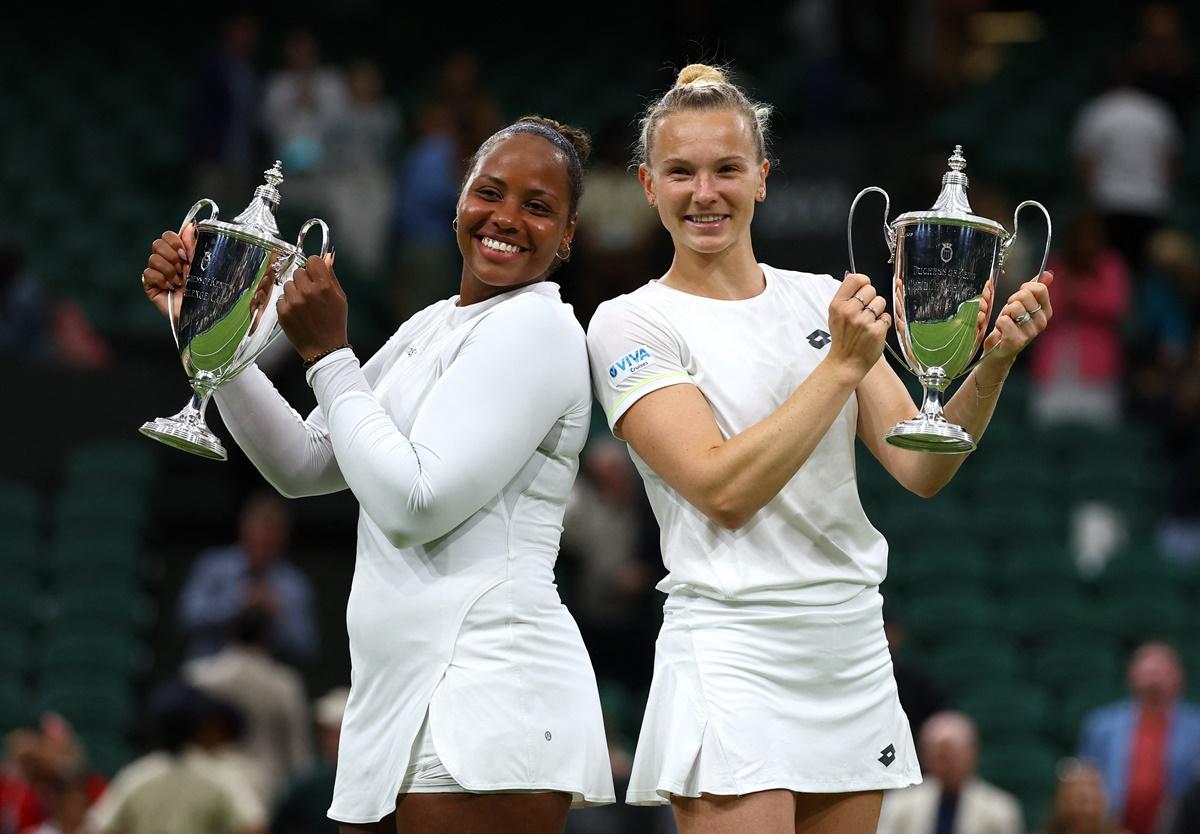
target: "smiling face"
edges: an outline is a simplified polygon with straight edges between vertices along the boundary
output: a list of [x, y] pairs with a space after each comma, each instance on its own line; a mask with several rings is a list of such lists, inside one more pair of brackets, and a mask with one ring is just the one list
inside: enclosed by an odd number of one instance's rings
[[488, 152], [481, 156], [468, 177], [457, 207], [457, 241], [464, 260], [459, 303], [464, 306], [546, 278], [554, 265], [556, 252], [567, 249], [575, 231], [575, 217], [569, 216], [571, 195], [567, 160], [559, 149], [542, 137], [528, 133], [515, 133], [498, 141]]
[[649, 203], [657, 207], [662, 223], [671, 235], [677, 248], [685, 247], [701, 254], [719, 254], [739, 244], [750, 246], [749, 228], [753, 215], [755, 202], [764, 199], [769, 162], [760, 157], [754, 131], [744, 115], [732, 108], [677, 111], [662, 119], [656, 128], [649, 162], [639, 167], [639, 176]]

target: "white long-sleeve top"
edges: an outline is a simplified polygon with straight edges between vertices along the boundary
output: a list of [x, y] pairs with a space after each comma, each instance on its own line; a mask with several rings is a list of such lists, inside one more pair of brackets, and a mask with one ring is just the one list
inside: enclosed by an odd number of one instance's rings
[[[319, 406], [305, 419], [292, 409], [256, 367], [219, 388], [216, 398], [228, 430], [266, 479], [287, 497], [321, 494], [349, 487], [361, 504], [355, 571], [347, 611], [353, 683], [342, 732], [332, 818], [351, 823], [375, 821], [391, 811], [418, 728], [428, 711], [437, 752], [454, 778], [471, 790], [550, 789], [572, 792], [577, 803], [612, 802], [612, 788], [594, 675], [574, 622], [559, 601], [552, 579], [563, 513], [588, 431], [591, 401], [584, 334], [554, 284], [542, 282], [461, 308], [455, 298], [436, 303], [410, 319], [363, 367], [350, 349], [338, 350], [308, 371]], [[499, 660], [495, 668], [458, 668], [454, 649], [465, 640], [496, 644]], [[463, 619], [483, 598], [488, 616]]]

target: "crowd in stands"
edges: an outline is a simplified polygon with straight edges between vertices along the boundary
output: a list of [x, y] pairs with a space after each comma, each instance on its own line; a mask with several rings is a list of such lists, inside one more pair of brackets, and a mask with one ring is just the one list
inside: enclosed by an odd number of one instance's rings
[[[289, 557], [289, 510], [275, 497], [252, 496], [242, 508], [238, 540], [196, 553], [173, 613], [186, 647], [182, 665], [145, 693], [140, 756], [111, 773], [99, 772], [67, 719], [50, 711], [7, 735], [0, 775], [0, 834], [136, 834], [168, 818], [170, 831], [299, 834], [337, 830], [326, 817], [346, 689], [338, 685], [315, 698], [307, 683], [323, 644], [314, 608], [321, 590]], [[1067, 216], [1055, 216], [1053, 324], [1018, 368], [1029, 377], [1028, 421], [1033, 430], [1140, 428], [1169, 463], [1167, 497], [1148, 533], [1147, 550], [1180, 571], [1200, 572], [1200, 243], [1176, 210], [1200, 104], [1200, 71], [1177, 7], [1150, 2], [1131, 45], [1109, 57], [1103, 91], [1081, 102], [1061, 145], [1076, 166]], [[428, 93], [403, 109], [380, 62], [362, 54], [337, 65], [325, 59], [315, 30], [287, 34], [278, 59], [261, 55], [262, 19], [238, 14], [197, 64], [186, 131], [192, 188], [234, 214], [247, 202], [268, 160], [282, 160], [286, 211], [326, 217], [337, 236], [338, 267], [375, 306], [380, 321], [396, 322], [457, 289], [459, 255], [450, 225], [466, 154], [506, 118], [477, 55], [447, 54]], [[918, 742], [925, 783], [887, 796], [879, 831], [889, 834], [1192, 834], [1200, 831], [1200, 704], [1189, 702], [1182, 649], [1149, 630], [1128, 655], [1128, 698], [1089, 711], [1072, 734], [1073, 755], [1060, 760], [1041, 815], [978, 773], [988, 743], [965, 707], [905, 643], [905, 611], [884, 611], [901, 699]], [[629, 769], [660, 620], [658, 530], [624, 445], [606, 435], [601, 418], [586, 450], [564, 525], [558, 576], [563, 599], [579, 623], [600, 682], [618, 791]], [[576, 246], [583, 255], [568, 267], [564, 294], [584, 321], [602, 300], [635, 287], [661, 268], [665, 238], [629, 170], [629, 122], [591, 126], [596, 140]], [[106, 368], [114, 352], [70, 299], [52, 299], [16, 248], [0, 245], [0, 354], [80, 368]], [[801, 98], [840, 119], [850, 84], [822, 32], [832, 4], [798, 1], [787, 19], [795, 40], [806, 45]], [[940, 105], [967, 94], [981, 56], [967, 54], [964, 17], [940, 18], [943, 46], [920, 67]], [[618, 806], [572, 814], [568, 832], [673, 831], [669, 813]], [[861, 82], [883, 78], [904, 56], [876, 53]], [[986, 186], [981, 183], [975, 210], [990, 216]], [[848, 42], [870, 41], [871, 32], [855, 28]]]

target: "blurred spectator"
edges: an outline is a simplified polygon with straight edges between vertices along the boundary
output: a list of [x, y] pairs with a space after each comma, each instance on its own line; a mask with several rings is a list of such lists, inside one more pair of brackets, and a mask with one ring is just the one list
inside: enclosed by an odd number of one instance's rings
[[[897, 617], [895, 604], [887, 600], [883, 612], [884, 629], [893, 663], [893, 671], [902, 708], [909, 720], [913, 739], [919, 738], [921, 730], [927, 719], [944, 708], [945, 700], [937, 683], [921, 664], [902, 649], [907, 635], [902, 621]], [[919, 748], [918, 753], [919, 758], [924, 754]], [[922, 767], [927, 766], [922, 758]]]
[[1124, 355], [1121, 326], [1128, 317], [1130, 292], [1129, 272], [1120, 254], [1106, 244], [1104, 226], [1097, 216], [1088, 214], [1077, 217], [1068, 228], [1062, 255], [1051, 258], [1048, 268], [1056, 275], [1053, 294], [1054, 326], [1031, 349], [1032, 394], [1030, 403], [1035, 421], [1043, 426], [1058, 422], [1085, 422], [1112, 428], [1120, 422]]
[[1195, 54], [1188, 44], [1177, 6], [1171, 3], [1151, 2], [1142, 9], [1140, 34], [1131, 51], [1132, 73], [1142, 87], [1166, 103], [1171, 109], [1181, 125], [1186, 125], [1196, 98], [1197, 80]]
[[78, 368], [104, 368], [112, 363], [112, 349], [95, 330], [78, 304], [70, 298], [51, 298], [37, 275], [27, 267], [22, 252], [14, 246], [0, 244], [0, 356], [24, 357], [30, 360], [55, 362]]
[[1127, 678], [1133, 698], [1096, 709], [1085, 718], [1079, 746], [1079, 757], [1096, 765], [1103, 777], [1110, 815], [1133, 834], [1150, 834], [1158, 829], [1165, 809], [1183, 792], [1194, 772], [1195, 763], [1200, 755], [1200, 706], [1180, 700], [1184, 685], [1184, 672], [1175, 650], [1164, 643], [1150, 642], [1137, 647], [1132, 657]]
[[208, 195], [226, 210], [242, 206], [258, 183], [257, 172], [262, 166], [258, 114], [262, 83], [255, 61], [260, 31], [258, 18], [246, 13], [239, 13], [228, 19], [223, 28], [219, 42], [200, 61], [192, 81], [187, 132], [189, 158], [193, 166], [193, 184], [197, 194]]
[[574, 244], [576, 251], [587, 254], [571, 264], [573, 280], [564, 283], [564, 297], [573, 307], [578, 318], [585, 324], [601, 301], [635, 289], [651, 277], [656, 269], [653, 256], [659, 243], [661, 225], [656, 211], [647, 204], [643, 191], [629, 166], [633, 139], [626, 119], [613, 119], [597, 132], [579, 210], [581, 218], [586, 218], [577, 231]]
[[328, 136], [347, 112], [348, 98], [344, 79], [338, 70], [321, 65], [318, 43], [310, 32], [300, 30], [289, 33], [283, 45], [284, 67], [269, 75], [263, 101], [262, 119], [274, 156], [282, 161], [290, 205], [322, 206], [324, 200], [323, 185], [315, 175], [326, 161]]
[[493, 97], [480, 86], [478, 57], [468, 53], [454, 53], [441, 66], [435, 90], [419, 108], [415, 138], [401, 162], [392, 209], [392, 229], [397, 251], [396, 314], [403, 319], [456, 290], [460, 279], [460, 263], [456, 240], [451, 225], [468, 154], [500, 126], [500, 111]]
[[1165, 103], [1134, 85], [1129, 64], [1124, 61], [1112, 71], [1109, 90], [1084, 104], [1073, 128], [1072, 146], [1086, 194], [1092, 206], [1103, 215], [1108, 239], [1136, 274], [1140, 274], [1144, 260], [1145, 241], [1162, 222], [1170, 207], [1182, 137], [1179, 126]]
[[1165, 416], [1164, 439], [1171, 469], [1168, 505], [1159, 530], [1159, 546], [1166, 558], [1186, 568], [1200, 567], [1200, 435], [1196, 432], [1200, 422], [1200, 319], [1196, 319], [1190, 355], [1170, 379]]
[[1104, 784], [1100, 773], [1086, 764], [1075, 760], [1060, 765], [1057, 786], [1049, 818], [1039, 834], [1122, 834], [1124, 829], [1107, 817]]
[[1024, 830], [1020, 807], [1015, 797], [976, 777], [978, 745], [974, 724], [966, 715], [955, 712], [940, 712], [929, 718], [922, 727], [919, 740], [922, 762], [926, 770], [923, 782], [919, 785], [886, 793], [878, 831], [882, 834], [1021, 834]]
[[345, 111], [328, 132], [326, 164], [328, 195], [339, 252], [370, 277], [378, 279], [377, 273], [383, 262], [391, 196], [391, 164], [400, 128], [399, 112], [394, 102], [385, 96], [383, 78], [378, 66], [372, 61], [360, 59], [351, 63], [346, 71], [348, 100]]
[[38, 726], [14, 730], [5, 739], [5, 759], [0, 772], [0, 834], [16, 834], [47, 824], [53, 825], [56, 817], [70, 818], [77, 799], [74, 795], [80, 787], [85, 794], [85, 805], [96, 800], [105, 791], [105, 780], [88, 766], [85, 752], [69, 723], [58, 714], [48, 713], [41, 717]]
[[653, 584], [648, 566], [642, 562], [639, 552], [641, 518], [637, 502], [645, 500], [625, 444], [605, 436], [590, 443], [583, 456], [583, 476], [576, 480], [565, 513], [561, 543], [565, 556], [575, 560], [577, 593], [571, 600], [571, 610], [579, 625], [598, 677], [617, 679], [634, 690], [641, 686], [652, 669], [653, 658], [647, 648], [653, 644], [652, 631], [648, 631], [644, 613], [651, 607], [650, 596]]
[[1200, 256], [1195, 241], [1187, 234], [1175, 228], [1165, 228], [1153, 233], [1147, 244], [1147, 267], [1137, 284], [1128, 337], [1128, 348], [1131, 366], [1131, 405], [1136, 413], [1158, 423], [1175, 391], [1175, 378], [1187, 360], [1194, 323], [1200, 321]]
[[443, 102], [433, 101], [423, 106], [417, 117], [417, 135], [401, 162], [392, 208], [391, 227], [397, 255], [395, 312], [398, 318], [405, 319], [437, 300], [455, 292], [459, 282], [460, 257], [452, 227], [462, 172], [463, 151], [459, 136], [456, 132], [451, 109]]
[[25, 834], [86, 834], [87, 830], [84, 824], [88, 810], [93, 801], [92, 791], [87, 777], [72, 777], [55, 783], [51, 789], [52, 810], [47, 819], [35, 827], [27, 829]]
[[327, 811], [332, 801], [341, 726], [349, 691], [346, 687], [339, 687], [329, 691], [313, 704], [313, 716], [317, 730], [318, 758], [314, 764], [293, 779], [275, 810], [271, 826], [271, 834], [337, 834], [339, 825], [328, 818]]
[[468, 52], [457, 52], [450, 55], [441, 66], [435, 99], [449, 109], [460, 150], [460, 165], [465, 162], [466, 151], [477, 147], [501, 126], [500, 109], [494, 97], [481, 86], [480, 79], [480, 66], [478, 57]]
[[248, 500], [240, 514], [238, 540], [235, 544], [202, 552], [194, 564], [181, 592], [180, 621], [188, 641], [187, 656], [192, 658], [213, 654], [227, 643], [234, 618], [246, 606], [259, 606], [270, 615], [272, 622], [268, 643], [273, 655], [286, 662], [297, 664], [315, 660], [318, 648], [313, 589], [308, 577], [286, 559], [290, 535], [290, 519], [287, 504], [271, 493], [257, 493]]
[[156, 749], [119, 770], [105, 794], [89, 811], [86, 828], [94, 834], [256, 834], [265, 830], [265, 808], [246, 780], [247, 774], [230, 767], [223, 749], [237, 733], [238, 714], [230, 706], [178, 681], [170, 681], [151, 692], [149, 712], [156, 736]]
[[33, 272], [26, 268], [23, 255], [15, 248], [5, 245], [0, 247], [0, 355], [25, 357], [40, 360], [47, 359], [52, 355], [49, 303], [44, 287]]
[[245, 751], [252, 760], [264, 788], [262, 799], [269, 808], [289, 779], [310, 764], [312, 756], [308, 711], [302, 679], [294, 670], [275, 661], [266, 652], [266, 638], [271, 622], [265, 611], [257, 607], [245, 607], [233, 622], [233, 642], [213, 655], [192, 660], [183, 670], [183, 677], [195, 686], [238, 707], [246, 720]]

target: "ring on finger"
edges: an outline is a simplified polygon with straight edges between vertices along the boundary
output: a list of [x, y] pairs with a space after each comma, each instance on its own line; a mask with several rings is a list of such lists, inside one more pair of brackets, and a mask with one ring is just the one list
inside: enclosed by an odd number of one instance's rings
[[859, 301], [863, 308], [866, 309], [869, 303], [865, 301], [860, 297], [854, 294], [853, 299]]
[[143, 274], [141, 277], [141, 284], [143, 289], [146, 289], [147, 285], [147, 277]]

